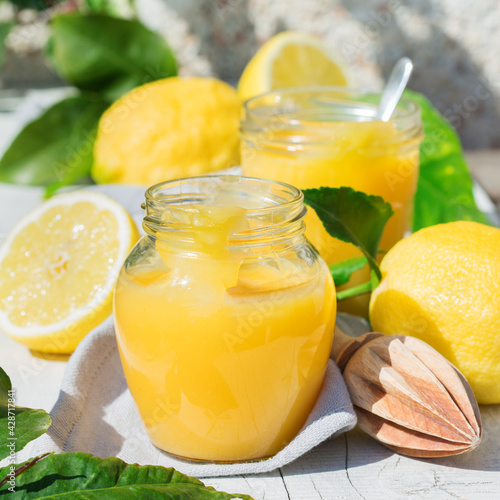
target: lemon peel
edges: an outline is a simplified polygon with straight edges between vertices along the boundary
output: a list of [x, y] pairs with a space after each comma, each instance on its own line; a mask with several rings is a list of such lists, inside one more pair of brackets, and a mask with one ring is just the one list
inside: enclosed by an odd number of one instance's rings
[[239, 125], [241, 113], [241, 102], [235, 90], [227, 84], [214, 78], [193, 77], [189, 78], [173, 77], [149, 83], [134, 89], [115, 102], [101, 117], [94, 149], [94, 161], [91, 171], [92, 178], [98, 183], [120, 183], [150, 185], [171, 179], [193, 176], [239, 165]]
[[428, 343], [442, 354], [462, 372], [469, 382], [479, 403], [489, 404], [500, 403], [500, 345], [497, 338], [500, 327], [500, 229], [474, 222], [460, 221], [428, 227], [417, 232], [396, 244], [384, 257], [380, 265], [383, 279], [372, 295], [370, 303], [370, 321], [373, 329], [389, 335], [394, 334], [414, 336]]

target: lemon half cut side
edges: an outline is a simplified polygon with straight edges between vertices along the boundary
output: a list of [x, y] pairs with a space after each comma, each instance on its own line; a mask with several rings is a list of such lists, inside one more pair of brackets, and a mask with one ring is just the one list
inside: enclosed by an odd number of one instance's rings
[[238, 85], [238, 92], [242, 100], [276, 89], [316, 85], [339, 86], [348, 86], [351, 82], [343, 58], [322, 43], [321, 39], [312, 35], [295, 31], [285, 31], [268, 40], [257, 52], [244, 69]]
[[82, 190], [56, 196], [44, 203], [22, 218], [10, 232], [0, 248], [0, 331], [19, 341], [35, 351], [59, 354], [72, 353], [84, 336], [111, 314], [113, 290], [120, 269], [129, 251], [140, 235], [128, 212], [121, 205], [105, 195], [90, 191]]

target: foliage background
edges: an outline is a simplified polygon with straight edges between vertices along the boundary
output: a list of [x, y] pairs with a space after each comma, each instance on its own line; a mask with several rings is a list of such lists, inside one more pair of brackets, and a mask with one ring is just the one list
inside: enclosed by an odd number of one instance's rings
[[[183, 74], [215, 75], [231, 82], [237, 81], [243, 67], [258, 46], [278, 31], [286, 29], [298, 29], [320, 35], [329, 47], [344, 55], [352, 69], [354, 80], [360, 84], [380, 85], [396, 60], [403, 55], [411, 56], [416, 65], [410, 87], [424, 93], [452, 123], [458, 132], [466, 148], [500, 148], [500, 68], [497, 57], [500, 47], [500, 3], [496, 0], [418, 0], [292, 0], [136, 0], [135, 5], [139, 18], [147, 25], [162, 34], [167, 40], [177, 56]], [[35, 18], [32, 14], [24, 14], [27, 25], [8, 38], [9, 49], [0, 78], [0, 87], [13, 88], [54, 85], [59, 82], [37, 53], [46, 36], [43, 23], [28, 24]], [[114, 0], [124, 12], [131, 9], [128, 0]], [[0, 1], [0, 20], [8, 16], [8, 7]], [[105, 0], [86, 0], [90, 3], [110, 3]]]

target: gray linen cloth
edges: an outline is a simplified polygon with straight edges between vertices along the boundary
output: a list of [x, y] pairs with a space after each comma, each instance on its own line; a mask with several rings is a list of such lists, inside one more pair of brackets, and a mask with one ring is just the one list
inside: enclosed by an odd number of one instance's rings
[[[319, 398], [308, 419], [299, 434], [287, 447], [271, 458], [255, 462], [224, 464], [192, 462], [176, 458], [158, 449], [150, 442], [125, 381], [116, 343], [112, 318], [110, 317], [87, 336], [78, 347], [68, 362], [59, 397], [51, 413], [52, 423], [47, 434], [37, 440], [34, 452], [38, 454], [49, 451], [62, 452], [88, 452], [100, 457], [116, 456], [127, 462], [174, 467], [181, 472], [198, 477], [210, 477], [269, 472], [295, 460], [325, 440], [347, 431], [356, 425], [356, 417], [345, 385], [339, 370], [333, 361], [329, 360], [326, 376]], [[344, 332], [362, 333], [368, 330], [366, 322], [339, 314], [336, 322]]]

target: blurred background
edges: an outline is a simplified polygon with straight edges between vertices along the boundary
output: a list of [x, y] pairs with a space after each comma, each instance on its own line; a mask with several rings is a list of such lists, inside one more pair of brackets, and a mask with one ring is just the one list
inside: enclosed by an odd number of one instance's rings
[[[496, 0], [418, 0], [232, 0], [134, 0], [113, 0], [124, 17], [136, 11], [142, 22], [166, 38], [178, 58], [181, 75], [213, 75], [235, 84], [245, 65], [258, 48], [273, 35], [284, 30], [299, 30], [315, 34], [333, 51], [341, 55], [346, 62], [354, 84], [379, 88], [396, 60], [406, 54], [416, 64], [409, 87], [425, 94], [457, 130], [466, 149], [500, 148], [500, 65], [497, 60], [500, 49], [500, 3]], [[16, 5], [0, 0], [0, 23], [16, 19], [16, 25], [6, 37], [4, 59], [0, 72], [0, 92], [5, 106], [13, 103], [21, 91], [33, 88], [48, 88], [64, 85], [43, 58], [42, 48], [48, 36], [47, 11], [38, 12], [24, 8], [45, 0], [16, 0]], [[84, 3], [106, 3], [111, 0], [78, 0]]]

